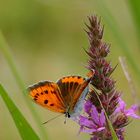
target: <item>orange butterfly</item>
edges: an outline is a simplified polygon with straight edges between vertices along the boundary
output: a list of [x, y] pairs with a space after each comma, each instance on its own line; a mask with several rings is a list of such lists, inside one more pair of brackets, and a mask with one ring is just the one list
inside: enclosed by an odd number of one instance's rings
[[68, 77], [64, 77], [57, 81], [56, 83], [48, 81], [43, 81], [29, 87], [29, 94], [36, 103], [52, 111], [65, 114], [65, 116], [69, 118], [72, 117], [76, 116], [81, 112], [82, 108], [81, 104], [83, 104], [83, 102], [89, 90], [88, 87], [89, 81], [90, 83], [91, 78], [88, 78], [86, 79], [79, 76], [66, 76]]

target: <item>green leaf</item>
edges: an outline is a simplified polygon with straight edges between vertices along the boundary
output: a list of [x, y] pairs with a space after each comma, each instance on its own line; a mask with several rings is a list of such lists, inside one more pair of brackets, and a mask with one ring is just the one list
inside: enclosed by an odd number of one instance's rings
[[0, 94], [6, 105], [12, 117], [19, 132], [22, 139], [25, 140], [29, 139], [34, 140], [39, 140], [40, 138], [38, 136], [29, 124], [22, 114], [13, 102], [7, 93], [2, 86], [1, 84], [0, 86]]
[[[7, 64], [8, 64], [11, 71], [14, 77], [16, 82], [17, 82], [17, 84], [22, 91], [25, 91], [25, 85], [20, 75], [18, 70], [17, 69], [13, 56], [9, 47], [1, 31], [0, 32], [0, 50], [2, 53], [4, 57], [7, 62]], [[41, 139], [45, 140], [47, 139], [47, 135], [45, 129], [41, 126], [40, 125], [40, 117], [39, 115], [33, 107], [31, 103], [25, 98], [26, 96], [26, 92], [20, 92], [24, 94], [21, 94], [21, 95], [25, 101], [27, 105], [31, 111], [33, 117], [36, 122], [38, 128], [39, 128], [38, 130], [41, 137]]]

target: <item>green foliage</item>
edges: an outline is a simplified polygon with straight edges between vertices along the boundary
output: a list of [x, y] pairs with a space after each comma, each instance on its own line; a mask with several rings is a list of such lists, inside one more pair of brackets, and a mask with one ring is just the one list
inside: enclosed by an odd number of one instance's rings
[[2, 86], [1, 84], [0, 86], [0, 94], [7, 107], [7, 108], [9, 111], [19, 132], [22, 139], [25, 140], [30, 139], [34, 140], [38, 140], [40, 139], [32, 128], [22, 114], [11, 99], [8, 94]]
[[[134, 20], [135, 26], [136, 24], [135, 28], [137, 32], [138, 38], [139, 40], [140, 32], [140, 27], [139, 29], [140, 23], [140, 7], [139, 9], [140, 1], [138, 0], [128, 0], [128, 3], [131, 9], [133, 17], [132, 17]], [[140, 43], [140, 42], [139, 41], [139, 43]]]
[[[26, 90], [24, 83], [21, 78], [19, 73], [18, 72], [16, 65], [15, 65], [13, 57], [7, 43], [6, 42], [1, 32], [0, 33], [0, 49], [2, 53], [4, 56], [5, 60], [6, 60], [13, 75], [17, 84], [22, 91], [26, 91], [25, 88]], [[42, 138], [47, 139], [47, 137], [46, 132], [45, 132], [43, 127], [40, 125], [40, 121], [39, 121], [40, 119], [37, 113], [34, 109], [30, 102], [27, 102], [29, 101], [25, 98], [26, 96], [26, 92], [23, 92], [23, 95], [22, 92], [21, 93], [22, 95], [21, 95], [27, 104], [32, 113], [32, 117], [33, 115], [35, 120], [36, 120], [40, 133]], [[18, 112], [18, 115], [13, 118], [18, 120], [18, 117], [16, 117], [20, 114]], [[6, 103], [8, 104], [8, 99]], [[10, 102], [10, 99], [9, 100]], [[26, 129], [25, 130], [26, 132]]]

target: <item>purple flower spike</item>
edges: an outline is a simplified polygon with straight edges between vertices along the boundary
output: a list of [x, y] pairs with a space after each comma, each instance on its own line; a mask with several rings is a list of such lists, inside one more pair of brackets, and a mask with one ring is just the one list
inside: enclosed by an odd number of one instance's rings
[[113, 128], [119, 140], [124, 140], [125, 138], [125, 128], [129, 123], [129, 117], [140, 119], [140, 115], [139, 117], [136, 113], [137, 109], [138, 111], [138, 107], [137, 105], [133, 105], [128, 109], [126, 109], [126, 104], [120, 97], [122, 93], [117, 90], [115, 85], [117, 81], [113, 79], [111, 75], [115, 69], [117, 65], [113, 67], [112, 68], [111, 62], [107, 61], [106, 58], [108, 55], [110, 51], [110, 45], [102, 41], [104, 27], [100, 25], [101, 21], [96, 16], [87, 17], [89, 18], [89, 25], [86, 24], [87, 28], [86, 32], [88, 36], [89, 44], [89, 49], [86, 51], [89, 57], [87, 67], [90, 73], [94, 72], [93, 73], [95, 74], [91, 77], [90, 84], [93, 88], [88, 88], [90, 89], [84, 105], [83, 115], [79, 116], [78, 120], [80, 127], [80, 132], [84, 132], [90, 134], [91, 136], [90, 140], [113, 140], [112, 133], [109, 127], [108, 122], [104, 113], [105, 110], [105, 112], [112, 125]]
[[120, 112], [124, 114], [129, 117], [135, 118], [136, 119], [140, 119], [140, 115], [139, 117], [136, 113], [138, 110], [138, 106], [137, 105], [133, 105], [128, 109], [126, 109], [126, 104], [120, 97], [119, 99], [119, 103], [117, 108], [114, 113], [115, 113], [115, 114]]

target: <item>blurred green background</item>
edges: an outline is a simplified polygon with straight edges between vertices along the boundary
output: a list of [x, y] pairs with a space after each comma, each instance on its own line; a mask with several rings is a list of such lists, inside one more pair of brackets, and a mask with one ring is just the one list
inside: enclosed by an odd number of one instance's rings
[[[84, 22], [88, 23], [87, 16], [95, 14], [101, 18], [102, 25], [105, 27], [104, 34], [104, 40], [111, 45], [111, 52], [108, 58], [114, 67], [117, 63], [118, 64], [117, 68], [112, 77], [117, 81], [116, 85], [118, 89], [123, 92], [123, 98], [129, 106], [135, 102], [131, 94], [128, 82], [125, 77], [118, 59], [119, 56], [125, 56], [139, 99], [140, 97], [139, 93], [140, 89], [139, 82], [140, 84], [140, 67], [139, 63], [140, 55], [140, 43], [139, 39], [140, 37], [139, 20], [140, 12], [136, 10], [140, 4], [137, 0], [128, 0], [124, 1], [120, 0], [115, 1], [109, 0], [73, 0], [69, 1], [65, 0], [6, 0], [0, 2], [0, 28], [10, 48], [10, 52], [13, 56], [14, 62], [26, 86], [42, 80], [48, 80], [55, 81], [61, 77], [67, 75], [80, 75], [85, 76], [87, 72], [85, 66], [88, 58], [83, 48], [88, 49], [88, 42], [86, 34], [83, 29], [85, 28]], [[44, 131], [48, 136], [49, 140], [61, 139], [66, 140], [88, 140], [90, 135], [84, 134], [78, 135], [79, 127], [76, 123], [69, 119], [66, 125], [64, 123], [64, 117], [61, 117], [45, 125], [40, 124], [57, 115], [33, 103], [33, 107], [39, 116], [40, 126], [43, 127]], [[44, 137], [37, 126], [31, 111], [23, 98], [22, 93], [8, 64], [2, 50], [0, 50], [0, 81], [6, 89], [11, 97], [22, 113], [40, 137], [42, 140]], [[2, 99], [0, 97], [0, 140], [8, 140], [12, 139], [17, 140], [21, 139], [10, 115]], [[139, 128], [140, 130], [140, 122], [137, 120], [133, 120], [126, 128], [126, 140], [136, 139], [140, 139]]]

